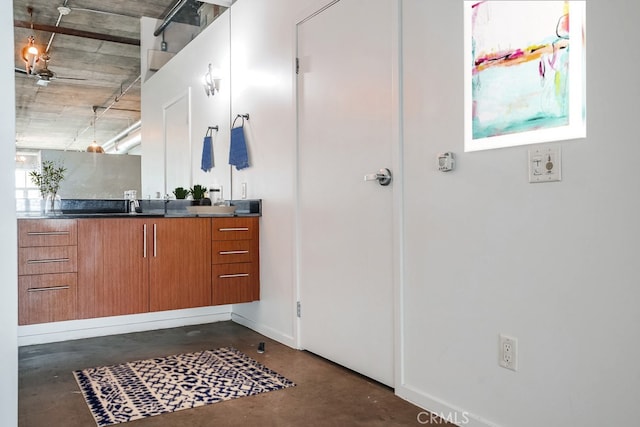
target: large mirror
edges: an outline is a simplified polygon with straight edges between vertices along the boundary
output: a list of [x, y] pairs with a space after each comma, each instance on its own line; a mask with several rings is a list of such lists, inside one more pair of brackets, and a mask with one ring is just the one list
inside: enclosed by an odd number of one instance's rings
[[[40, 150], [72, 152], [85, 152], [94, 141], [108, 152], [143, 156], [141, 124], [142, 119], [141, 90], [142, 84], [156, 73], [154, 58], [162, 55], [151, 56], [150, 51], [167, 53], [169, 58], [189, 43], [192, 36], [184, 41], [182, 25], [194, 28], [193, 34], [199, 33], [218, 18], [227, 8], [219, 4], [231, 3], [222, 1], [211, 4], [197, 1], [153, 0], [138, 2], [115, 0], [89, 5], [67, 0], [52, 3], [48, 0], [14, 0], [14, 34], [15, 44], [17, 188], [19, 198], [34, 198], [34, 193], [26, 173], [38, 163]], [[154, 30], [163, 24], [163, 18], [170, 18], [160, 35], [141, 36], [141, 16], [152, 21]], [[37, 55], [26, 53], [31, 39], [38, 50]], [[157, 191], [146, 193], [145, 197], [166, 192], [163, 184]]]

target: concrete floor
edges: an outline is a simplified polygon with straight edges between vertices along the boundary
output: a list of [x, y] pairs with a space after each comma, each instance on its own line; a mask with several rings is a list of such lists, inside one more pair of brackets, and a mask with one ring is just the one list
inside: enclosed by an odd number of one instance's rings
[[[72, 374], [73, 370], [227, 346], [232, 346], [296, 383], [296, 387], [223, 402], [134, 421], [126, 424], [132, 426], [214, 426], [219, 427], [250, 426], [420, 426], [427, 418], [422, 409], [396, 397], [389, 388], [310, 353], [289, 348], [234, 322], [229, 321], [218, 323], [22, 347], [19, 352], [19, 427], [90, 427], [96, 425]], [[265, 353], [259, 355], [256, 350], [260, 341], [267, 343]]]

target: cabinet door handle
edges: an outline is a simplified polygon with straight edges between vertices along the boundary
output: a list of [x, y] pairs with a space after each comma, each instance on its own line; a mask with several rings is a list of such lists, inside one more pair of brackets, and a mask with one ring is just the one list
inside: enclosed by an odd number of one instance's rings
[[153, 256], [154, 258], [157, 257], [157, 226], [154, 222], [153, 227]]
[[247, 273], [240, 273], [236, 274], [232, 274], [220, 275], [217, 277], [222, 278], [232, 278], [243, 277], [247, 277], [251, 274]]
[[30, 288], [26, 291], [30, 293], [35, 292], [51, 291], [60, 290], [65, 290], [70, 288], [70, 286], [68, 285], [61, 285], [59, 286], [50, 287], [34, 288]]
[[147, 256], [147, 224], [144, 224], [143, 227], [143, 257], [146, 258]]
[[49, 263], [64, 262], [68, 262], [70, 258], [58, 258], [54, 259], [50, 259], [34, 260], [27, 260], [26, 264], [36, 264]]
[[249, 228], [247, 227], [236, 227], [234, 228], [220, 228], [219, 231], [221, 232], [225, 232], [242, 231], [249, 231]]
[[219, 254], [221, 255], [225, 255], [242, 254], [246, 254], [250, 252], [247, 250], [236, 250], [234, 251], [220, 251]]
[[67, 231], [52, 231], [48, 232], [28, 232], [27, 235], [37, 236], [58, 235], [69, 235], [69, 232]]

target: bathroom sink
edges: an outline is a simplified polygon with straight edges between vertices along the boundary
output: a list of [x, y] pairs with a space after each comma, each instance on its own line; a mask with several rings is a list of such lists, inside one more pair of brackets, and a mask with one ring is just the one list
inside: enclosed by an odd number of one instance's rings
[[211, 206], [187, 206], [187, 212], [198, 215], [233, 215], [236, 210], [236, 206], [220, 206], [215, 205]]

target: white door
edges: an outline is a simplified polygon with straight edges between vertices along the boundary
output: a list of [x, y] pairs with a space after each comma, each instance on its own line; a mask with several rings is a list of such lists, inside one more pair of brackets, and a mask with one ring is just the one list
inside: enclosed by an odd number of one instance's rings
[[301, 347], [388, 385], [393, 386], [394, 327], [393, 322], [393, 183], [383, 187], [376, 181], [365, 181], [364, 176], [385, 168], [391, 169], [393, 132], [392, 119], [394, 87], [393, 63], [396, 54], [393, 37], [396, 2], [389, 0], [341, 0], [298, 24], [299, 202], [299, 270], [301, 313], [300, 324], [300, 341]]

